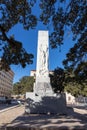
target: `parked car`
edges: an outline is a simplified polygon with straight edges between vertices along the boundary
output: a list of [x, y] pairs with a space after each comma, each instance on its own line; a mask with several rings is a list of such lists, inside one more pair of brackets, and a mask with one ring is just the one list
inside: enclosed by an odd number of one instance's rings
[[16, 104], [14, 105], [18, 104], [18, 101], [16, 99], [12, 99], [11, 102], [11, 104]]

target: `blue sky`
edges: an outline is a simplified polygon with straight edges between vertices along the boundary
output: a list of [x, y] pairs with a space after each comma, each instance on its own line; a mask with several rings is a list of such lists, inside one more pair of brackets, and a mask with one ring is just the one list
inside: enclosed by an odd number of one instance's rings
[[[19, 81], [23, 76], [28, 76], [30, 75], [30, 71], [33, 70], [37, 69], [36, 68], [36, 64], [37, 52], [37, 45], [38, 31], [41, 30], [47, 30], [46, 27], [45, 27], [41, 24], [40, 24], [35, 28], [37, 29], [26, 31], [23, 29], [22, 25], [17, 25], [10, 30], [9, 35], [12, 34], [10, 35], [14, 34], [16, 40], [18, 40], [22, 42], [23, 43], [23, 47], [25, 48], [27, 52], [34, 54], [33, 64], [29, 65], [26, 66], [26, 68], [22, 68], [21, 65], [12, 65], [11, 67], [14, 73], [15, 73], [14, 77], [14, 81], [13, 81], [14, 83]], [[59, 48], [55, 49], [53, 49], [49, 48], [49, 70], [53, 70], [57, 67], [61, 67], [63, 68], [62, 62], [65, 58], [67, 51], [68, 53], [69, 48], [73, 46], [73, 41], [72, 43], [71, 36], [72, 34], [67, 31], [66, 35], [65, 33], [64, 45], [61, 46], [61, 52], [59, 52]]]
[[[26, 66], [26, 68], [22, 68], [21, 65], [12, 65], [11, 67], [15, 75], [14, 76], [14, 81], [13, 81], [14, 83], [19, 81], [23, 76], [29, 76], [31, 70], [35, 70], [36, 69], [36, 65], [37, 51], [37, 45], [38, 31], [41, 30], [47, 30], [47, 28], [40, 23], [39, 23], [35, 29], [27, 31], [23, 29], [23, 26], [19, 24], [13, 27], [10, 31], [8, 35], [11, 36], [9, 35], [14, 35], [15, 39], [18, 40], [23, 43], [23, 46], [28, 53], [30, 53], [34, 54], [33, 64], [29, 65]], [[66, 35], [65, 33], [64, 45], [61, 46], [61, 51], [60, 53], [58, 47], [57, 49], [53, 49], [49, 48], [49, 70], [53, 70], [57, 67], [59, 67], [63, 68], [62, 62], [65, 58], [66, 53], [68, 52], [69, 48], [73, 46], [73, 43], [71, 38], [72, 34], [72, 33], [67, 30]], [[40, 12], [40, 9], [38, 8], [38, 4], [36, 4], [34, 8], [33, 13], [35, 13], [35, 15], [37, 15], [37, 11], [39, 15]], [[49, 32], [52, 28], [50, 25], [48, 30]]]

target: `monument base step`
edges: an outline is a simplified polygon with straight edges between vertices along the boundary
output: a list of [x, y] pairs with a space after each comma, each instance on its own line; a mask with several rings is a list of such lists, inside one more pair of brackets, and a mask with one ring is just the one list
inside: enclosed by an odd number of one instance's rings
[[25, 108], [25, 112], [31, 114], [67, 114], [66, 100], [65, 95], [66, 94], [61, 94], [60, 96], [60, 94], [57, 96], [46, 96], [42, 97], [34, 96], [36, 97], [32, 99], [30, 96], [27, 100], [27, 102]]

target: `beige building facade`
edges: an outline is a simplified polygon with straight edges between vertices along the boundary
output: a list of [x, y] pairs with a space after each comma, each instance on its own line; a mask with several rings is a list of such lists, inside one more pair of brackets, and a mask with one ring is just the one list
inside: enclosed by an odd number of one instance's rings
[[0, 98], [4, 98], [5, 97], [10, 98], [12, 93], [13, 85], [13, 80], [14, 74], [12, 70], [6, 71], [2, 70], [1, 72], [0, 70]]

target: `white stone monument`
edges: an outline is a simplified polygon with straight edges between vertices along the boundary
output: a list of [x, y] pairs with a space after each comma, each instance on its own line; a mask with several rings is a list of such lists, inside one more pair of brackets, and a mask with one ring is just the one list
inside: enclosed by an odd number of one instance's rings
[[38, 39], [37, 56], [37, 61], [36, 76], [36, 80], [34, 86], [34, 92], [32, 93], [27, 92], [26, 94], [27, 104], [25, 108], [25, 111], [28, 113], [46, 113], [44, 114], [50, 113], [65, 114], [66, 112], [66, 103], [65, 96], [64, 94], [60, 94], [57, 96], [53, 93], [52, 88], [50, 84], [49, 71], [48, 67], [49, 65], [49, 36], [48, 31], [39, 31], [38, 35]]
[[35, 89], [34, 87], [35, 94], [39, 95], [40, 96], [47, 96], [47, 95], [51, 96], [53, 93], [50, 83], [49, 72], [48, 65], [49, 67], [49, 41], [48, 37], [49, 37], [48, 31], [39, 31], [38, 36], [38, 40], [37, 55], [37, 65], [36, 72], [36, 76]]

